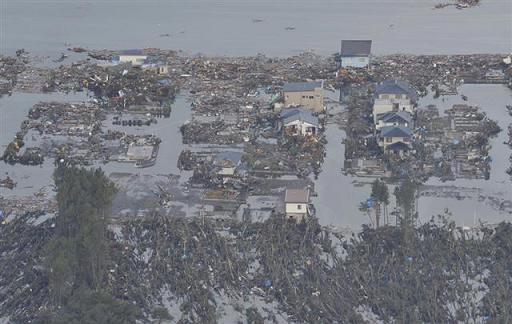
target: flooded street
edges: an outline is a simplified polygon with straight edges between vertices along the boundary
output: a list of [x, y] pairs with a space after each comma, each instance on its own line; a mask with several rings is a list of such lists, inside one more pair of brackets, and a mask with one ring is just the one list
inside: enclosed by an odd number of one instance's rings
[[[431, 191], [442, 193], [439, 197], [429, 197], [423, 196], [419, 199], [418, 204], [420, 223], [428, 221], [434, 216], [441, 215], [447, 215], [458, 224], [472, 226], [480, 221], [488, 223], [495, 223], [505, 220], [512, 221], [512, 216], [508, 210], [500, 210], [501, 201], [512, 201], [512, 182], [505, 172], [509, 165], [508, 158], [512, 152], [508, 146], [504, 143], [507, 139], [507, 127], [512, 121], [505, 108], [506, 104], [512, 104], [512, 91], [501, 85], [464, 85], [459, 88], [459, 95], [445, 96], [435, 99], [430, 96], [421, 99], [419, 106], [424, 107], [429, 104], [436, 104], [441, 113], [455, 104], [465, 103], [461, 98], [462, 94], [468, 97], [468, 104], [480, 106], [489, 118], [497, 121], [502, 130], [496, 137], [490, 140], [492, 146], [489, 154], [492, 159], [490, 180], [474, 180], [458, 179], [454, 181], [443, 182], [433, 177], [424, 185]], [[315, 184], [315, 189], [319, 195], [313, 200], [321, 225], [331, 225], [341, 228], [349, 227], [355, 229], [370, 222], [368, 216], [358, 209], [359, 203], [366, 200], [370, 196], [372, 178], [363, 178], [355, 176], [344, 175], [342, 171], [344, 158], [344, 146], [341, 142], [345, 137], [345, 132], [334, 123], [330, 122], [326, 128], [326, 137], [328, 141], [326, 148], [326, 155], [321, 174]], [[394, 205], [393, 186], [390, 186], [391, 202], [389, 210], [393, 209]], [[334, 115], [337, 110], [330, 110]], [[390, 219], [394, 223], [394, 216]]]

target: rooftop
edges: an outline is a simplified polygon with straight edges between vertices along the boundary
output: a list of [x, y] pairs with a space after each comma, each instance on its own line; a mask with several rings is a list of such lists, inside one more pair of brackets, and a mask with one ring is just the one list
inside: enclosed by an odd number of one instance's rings
[[284, 84], [283, 89], [284, 92], [296, 92], [309, 91], [313, 91], [317, 88], [322, 88], [324, 82], [320, 81], [316, 81], [314, 82], [293, 82]]
[[318, 125], [318, 118], [313, 115], [310, 109], [304, 108], [290, 108], [282, 111], [280, 116], [282, 120], [285, 125], [296, 120], [300, 120], [308, 123], [314, 125]]
[[405, 151], [410, 149], [411, 148], [409, 145], [402, 142], [398, 142], [391, 144], [386, 147], [386, 150], [397, 151]]
[[286, 190], [285, 199], [285, 203], [309, 203], [309, 190], [307, 189], [288, 189]]
[[405, 127], [397, 126], [386, 126], [388, 127], [383, 127], [381, 130], [381, 137], [410, 137], [412, 136], [412, 132], [409, 128]]
[[413, 100], [417, 100], [417, 93], [407, 82], [399, 80], [386, 80], [376, 86], [376, 95], [385, 94], [404, 94], [408, 95]]
[[143, 52], [142, 50], [138, 49], [127, 49], [129, 50], [124, 50], [118, 51], [119, 55], [127, 55], [142, 56], [146, 56]]
[[389, 112], [377, 115], [377, 120], [381, 120], [384, 122], [398, 122], [402, 121], [403, 122], [410, 123], [412, 119], [411, 114], [405, 111], [399, 111], [397, 112]]
[[371, 54], [371, 50], [372, 40], [342, 40], [341, 47], [341, 56], [367, 56]]

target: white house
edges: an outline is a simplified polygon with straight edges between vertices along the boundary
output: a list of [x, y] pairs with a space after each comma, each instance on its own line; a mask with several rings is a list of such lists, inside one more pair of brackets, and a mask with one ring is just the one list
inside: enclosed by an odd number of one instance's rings
[[413, 115], [415, 110], [418, 97], [416, 92], [408, 83], [397, 80], [387, 80], [377, 85], [375, 95], [373, 110], [374, 123], [378, 124], [377, 116], [389, 112], [396, 112], [400, 111], [407, 112]]
[[115, 56], [114, 55], [113, 61], [117, 61], [123, 63], [131, 63], [132, 66], [138, 66], [136, 67], [142, 66], [145, 62], [147, 58], [147, 54], [146, 56], [141, 50], [126, 50], [119, 52], [119, 55]]
[[282, 128], [285, 134], [296, 136], [317, 135], [319, 127], [318, 119], [312, 113], [310, 109], [304, 108], [290, 108], [282, 111], [280, 116], [281, 120]]
[[370, 61], [372, 40], [342, 40], [340, 55], [341, 63], [341, 67], [345, 68], [346, 67], [364, 68], [370, 65]]
[[285, 213], [287, 218], [292, 219], [296, 221], [300, 221], [309, 215], [309, 189], [287, 189], [285, 195]]

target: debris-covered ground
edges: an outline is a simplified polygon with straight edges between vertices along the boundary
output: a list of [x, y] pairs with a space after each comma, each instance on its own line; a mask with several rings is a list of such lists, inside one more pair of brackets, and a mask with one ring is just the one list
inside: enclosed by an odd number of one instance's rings
[[[110, 247], [111, 258], [107, 289], [117, 298], [128, 301], [139, 308], [142, 322], [151, 321], [154, 308], [165, 307], [176, 322], [270, 322], [279, 323], [407, 321], [435, 322], [486, 321], [507, 322], [512, 308], [509, 287], [512, 277], [510, 259], [510, 224], [501, 224], [493, 229], [483, 229], [466, 232], [449, 223], [428, 223], [411, 232], [395, 227], [384, 227], [377, 230], [366, 228], [358, 236], [345, 236], [320, 228], [315, 221], [297, 225], [275, 216], [263, 223], [225, 222], [153, 215], [154, 216], [111, 224]], [[54, 232], [55, 220], [36, 213], [29, 213], [0, 228], [2, 239], [0, 249], [4, 260], [0, 280], [3, 287], [1, 313], [13, 322], [28, 322], [42, 315], [49, 306], [46, 269], [42, 264], [42, 249]]]

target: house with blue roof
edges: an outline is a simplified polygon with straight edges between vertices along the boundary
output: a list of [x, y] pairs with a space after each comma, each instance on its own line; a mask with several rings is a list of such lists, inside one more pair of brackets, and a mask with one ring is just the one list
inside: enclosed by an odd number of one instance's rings
[[413, 136], [412, 132], [409, 128], [400, 126], [387, 126], [380, 129], [379, 140], [379, 146], [384, 149], [384, 151], [391, 149], [400, 150], [398, 151], [410, 150]]
[[398, 80], [386, 80], [376, 86], [376, 89], [374, 97], [373, 112], [374, 122], [376, 126], [378, 122], [378, 116], [385, 113], [402, 111], [414, 115], [418, 98], [417, 92], [406, 82]]
[[398, 126], [410, 128], [413, 127], [413, 123], [411, 114], [406, 111], [398, 111], [394, 112], [387, 112], [376, 116], [377, 123], [375, 125], [377, 132], [384, 127], [394, 126]]
[[306, 108], [289, 108], [282, 111], [280, 115], [280, 128], [284, 134], [295, 136], [313, 136], [317, 134], [320, 126], [319, 125], [318, 118], [314, 116], [311, 110]]

